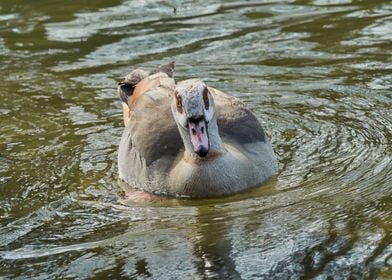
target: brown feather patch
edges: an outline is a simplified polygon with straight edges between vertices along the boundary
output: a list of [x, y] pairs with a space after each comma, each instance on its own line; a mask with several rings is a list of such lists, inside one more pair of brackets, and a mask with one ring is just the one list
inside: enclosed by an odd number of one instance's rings
[[155, 77], [151, 79], [149, 78], [151, 77], [147, 77], [137, 84], [134, 90], [130, 100], [130, 105], [133, 106], [137, 103], [138, 98], [148, 91], [160, 85], [160, 77]]
[[207, 87], [206, 86], [203, 92], [203, 99], [206, 111], [207, 110], [208, 110], [210, 105], [209, 98], [209, 92]]
[[179, 95], [177, 91], [175, 93], [176, 103], [176, 107], [177, 111], [181, 114], [183, 113], [182, 101], [182, 97]]

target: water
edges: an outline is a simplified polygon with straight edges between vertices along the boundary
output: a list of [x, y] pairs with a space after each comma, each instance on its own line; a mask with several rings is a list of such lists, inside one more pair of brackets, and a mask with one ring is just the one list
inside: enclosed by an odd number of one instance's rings
[[[16, 0], [0, 3], [0, 278], [39, 279], [59, 278], [196, 279], [210, 278], [235, 279], [392, 279], [392, 274], [392, 36], [392, 6], [390, 1], [315, 0], [311, 1], [221, 1], [107, 1], [50, 1]], [[177, 62], [177, 80], [199, 77], [211, 85], [241, 98], [256, 114], [267, 130], [280, 161], [279, 174], [263, 186], [243, 194], [223, 199], [189, 200], [159, 199], [152, 201], [129, 201], [117, 177], [116, 154], [122, 130], [121, 105], [116, 93], [116, 84], [131, 70], [140, 66], [150, 68], [173, 60]]]

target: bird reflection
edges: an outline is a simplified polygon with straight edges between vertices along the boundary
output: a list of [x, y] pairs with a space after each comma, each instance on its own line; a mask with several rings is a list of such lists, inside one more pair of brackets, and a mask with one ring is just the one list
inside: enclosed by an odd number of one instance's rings
[[232, 251], [232, 245], [228, 233], [230, 229], [224, 222], [212, 219], [216, 216], [214, 212], [218, 210], [209, 207], [202, 206], [198, 207], [199, 213], [198, 217], [197, 217], [200, 228], [196, 234], [197, 236], [193, 245], [194, 262], [197, 272], [193, 275], [195, 279], [241, 279], [239, 272], [236, 269], [235, 263], [231, 255]]

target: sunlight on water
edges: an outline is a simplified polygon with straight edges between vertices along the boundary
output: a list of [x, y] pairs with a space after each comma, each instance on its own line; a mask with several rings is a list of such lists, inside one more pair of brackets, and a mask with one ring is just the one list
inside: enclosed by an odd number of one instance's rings
[[[0, 97], [0, 278], [10, 279], [19, 278], [40, 279], [77, 278], [231, 279], [392, 279], [392, 145], [391, 4], [387, 1], [239, 1], [218, 3], [214, 1], [151, 1], [109, 0], [87, 4], [83, 1], [52, 2], [16, 1], [0, 4], [0, 69], [2, 85]], [[177, 61], [176, 79], [201, 78], [208, 84], [240, 98], [256, 115], [267, 131], [280, 162], [279, 173], [263, 186], [235, 196], [220, 199], [184, 200], [169, 198], [146, 198], [145, 194], [132, 191], [117, 177], [117, 148], [123, 129], [121, 106], [116, 90], [117, 83], [131, 70], [141, 66], [150, 69], [170, 61]]]

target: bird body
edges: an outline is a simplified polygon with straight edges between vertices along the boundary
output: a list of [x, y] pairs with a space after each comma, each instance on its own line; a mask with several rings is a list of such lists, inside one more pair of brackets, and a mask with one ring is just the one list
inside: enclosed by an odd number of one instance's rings
[[207, 87], [202, 81], [196, 79], [181, 81], [177, 85], [171, 75], [173, 70], [166, 65], [161, 72], [150, 74], [141, 70], [133, 71], [119, 87], [119, 92], [123, 103], [125, 129], [121, 139], [118, 154], [119, 177], [131, 186], [151, 193], [175, 196], [200, 197], [213, 197], [233, 194], [261, 184], [277, 171], [277, 162], [271, 145], [266, 136], [262, 127], [256, 118], [239, 100], [211, 87]]

